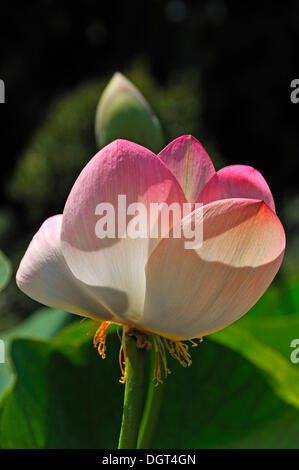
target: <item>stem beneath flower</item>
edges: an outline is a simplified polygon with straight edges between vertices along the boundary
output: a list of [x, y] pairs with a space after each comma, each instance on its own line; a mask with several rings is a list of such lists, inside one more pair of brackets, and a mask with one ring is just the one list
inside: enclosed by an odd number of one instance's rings
[[118, 449], [136, 449], [139, 428], [143, 403], [144, 367], [145, 359], [145, 350], [137, 347], [135, 338], [131, 336], [126, 336], [125, 332], [123, 332], [124, 338], [124, 346], [126, 357], [126, 378], [124, 400], [122, 420]]
[[150, 378], [150, 380], [148, 388], [144, 410], [140, 425], [137, 448], [140, 449], [149, 449], [159, 416], [164, 391], [166, 384], [160, 384], [156, 387], [152, 379], [154, 375], [155, 363], [155, 352], [153, 348], [151, 351]]

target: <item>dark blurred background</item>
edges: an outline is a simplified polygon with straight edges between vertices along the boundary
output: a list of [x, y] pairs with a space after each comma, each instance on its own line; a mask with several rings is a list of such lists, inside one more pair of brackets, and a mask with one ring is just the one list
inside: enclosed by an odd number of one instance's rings
[[[93, 133], [93, 122], [96, 103], [107, 81], [116, 70], [126, 73], [142, 91], [161, 120], [168, 140], [182, 133], [191, 133], [204, 144], [218, 165], [239, 163], [252, 165], [261, 171], [272, 189], [278, 213], [287, 229], [288, 249], [285, 265], [289, 272], [297, 272], [297, 234], [299, 222], [298, 159], [299, 137], [299, 104], [290, 103], [291, 81], [298, 77], [299, 3], [295, 0], [280, 2], [235, 2], [227, 0], [212, 0], [192, 1], [176, 0], [128, 1], [124, 2], [40, 0], [24, 2], [11, 0], [1, 3], [0, 30], [1, 45], [0, 64], [0, 77], [6, 84], [6, 103], [0, 105], [1, 133], [1, 177], [0, 238], [1, 248], [13, 262], [15, 269], [31, 237], [45, 218], [63, 209], [63, 204], [74, 179], [96, 150]], [[0, 303], [3, 329], [32, 310], [33, 302], [18, 293], [12, 281]]]

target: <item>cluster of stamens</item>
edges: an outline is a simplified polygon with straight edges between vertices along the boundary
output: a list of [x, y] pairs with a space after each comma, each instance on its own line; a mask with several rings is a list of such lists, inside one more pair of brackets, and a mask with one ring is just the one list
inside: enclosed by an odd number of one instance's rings
[[[192, 363], [191, 357], [188, 344], [182, 341], [176, 341], [157, 335], [152, 335], [150, 340], [148, 334], [135, 328], [123, 327], [123, 335], [118, 334], [121, 344], [119, 354], [119, 363], [122, 375], [120, 379], [121, 384], [126, 382], [126, 354], [124, 344], [124, 335], [136, 338], [136, 348], [150, 350], [154, 345], [155, 361], [153, 380], [156, 387], [164, 381], [171, 372], [167, 365], [167, 352], [184, 367], [189, 367]], [[104, 321], [102, 322], [94, 322], [87, 334], [93, 337], [93, 343], [103, 360], [106, 356], [106, 340], [109, 327], [113, 322]], [[188, 340], [194, 348], [199, 344], [193, 340]], [[203, 341], [203, 338], [199, 338], [200, 342]]]

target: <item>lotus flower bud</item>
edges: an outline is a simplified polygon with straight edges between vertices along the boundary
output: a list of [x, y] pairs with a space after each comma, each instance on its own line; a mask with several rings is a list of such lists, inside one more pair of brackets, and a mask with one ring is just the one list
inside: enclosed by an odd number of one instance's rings
[[138, 89], [125, 77], [121, 73], [117, 72], [113, 76], [103, 93], [99, 102], [96, 113], [95, 130], [97, 144], [100, 149], [117, 138], [121, 138], [135, 142], [151, 149], [153, 152], [158, 153], [164, 145], [162, 131], [160, 123], [158, 119], [153, 113], [148, 103]]

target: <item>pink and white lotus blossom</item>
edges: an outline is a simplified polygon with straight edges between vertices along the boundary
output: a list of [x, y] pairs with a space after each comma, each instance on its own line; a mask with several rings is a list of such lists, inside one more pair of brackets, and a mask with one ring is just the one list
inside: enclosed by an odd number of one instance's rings
[[[232, 165], [215, 172], [212, 162], [200, 143], [191, 136], [183, 136], [173, 141], [157, 155], [143, 147], [125, 140], [116, 140], [104, 148], [93, 157], [80, 174], [69, 195], [63, 213], [47, 219], [33, 238], [21, 262], [17, 275], [17, 284], [24, 293], [43, 304], [93, 319], [99, 327], [94, 339], [101, 355], [105, 357], [105, 336], [110, 323], [124, 324], [126, 332], [134, 332], [139, 340], [153, 334], [155, 351], [163, 357], [166, 349], [184, 365], [191, 363], [186, 344], [180, 341], [199, 338], [222, 329], [242, 317], [258, 300], [275, 277], [284, 256], [285, 244], [284, 228], [276, 214], [272, 194], [262, 175], [252, 167], [243, 165]], [[148, 208], [151, 202], [203, 203], [203, 244], [197, 249], [185, 250], [183, 238], [161, 237], [99, 239], [94, 232], [98, 219], [95, 209], [100, 202], [109, 202], [116, 208], [118, 194], [127, 195], [128, 203], [143, 202]], [[173, 224], [185, 224], [198, 218], [199, 210], [194, 210], [181, 220], [173, 220]], [[161, 381], [159, 369], [155, 380]]]

